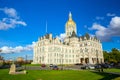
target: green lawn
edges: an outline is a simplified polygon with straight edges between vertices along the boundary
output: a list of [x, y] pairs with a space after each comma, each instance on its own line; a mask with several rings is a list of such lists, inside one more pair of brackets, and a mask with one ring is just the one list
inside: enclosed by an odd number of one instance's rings
[[110, 69], [104, 69], [105, 72], [113, 72], [120, 73], [120, 69], [112, 68]]
[[117, 75], [108, 74], [104, 73], [92, 72], [85, 70], [78, 71], [70, 70], [65, 71], [64, 69], [63, 71], [57, 70], [59, 71], [53, 70], [46, 70], [48, 71], [42, 70], [28, 70], [28, 73], [27, 74], [11, 75], [8, 74], [9, 70], [7, 69], [0, 69], [0, 80], [111, 80], [118, 77]]

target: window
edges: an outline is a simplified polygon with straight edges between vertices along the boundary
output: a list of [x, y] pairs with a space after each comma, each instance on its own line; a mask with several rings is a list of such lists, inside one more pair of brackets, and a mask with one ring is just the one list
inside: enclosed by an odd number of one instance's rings
[[74, 54], [73, 57], [74, 59]]
[[65, 55], [66, 59], [68, 55]]
[[57, 54], [57, 58], [59, 56], [58, 52]]
[[71, 59], [69, 59], [69, 62], [71, 62]]
[[68, 56], [71, 57], [71, 55]]
[[48, 58], [48, 62], [49, 64], [49, 60]]
[[79, 63], [79, 61], [80, 60], [76, 59], [76, 62]]
[[50, 57], [53, 55], [50, 53], [49, 56]]
[[68, 62], [67, 58], [66, 61], [67, 62]]
[[72, 53], [74, 53], [74, 50], [72, 50]]
[[69, 53], [71, 53], [71, 50], [69, 50]]
[[88, 52], [88, 50], [89, 49], [85, 48], [85, 52]]
[[56, 57], [56, 53], [54, 53], [55, 58]]
[[56, 59], [54, 59], [54, 62], [56, 62]]
[[44, 51], [44, 47], [42, 47], [42, 51]]
[[62, 48], [62, 52], [64, 52], [64, 48]]
[[67, 54], [67, 50], [66, 48], [66, 52]]
[[78, 57], [78, 55], [75, 56]]
[[49, 58], [49, 54], [48, 52], [48, 56]]
[[80, 47], [82, 47], [82, 44], [80, 44]]

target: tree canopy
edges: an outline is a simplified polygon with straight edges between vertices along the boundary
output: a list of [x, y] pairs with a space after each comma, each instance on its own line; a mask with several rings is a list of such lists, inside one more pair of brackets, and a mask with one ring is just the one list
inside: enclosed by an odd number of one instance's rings
[[119, 50], [115, 48], [113, 48], [110, 52], [104, 51], [103, 50], [104, 60], [106, 62], [112, 63], [111, 62], [117, 63], [120, 62], [120, 50]]

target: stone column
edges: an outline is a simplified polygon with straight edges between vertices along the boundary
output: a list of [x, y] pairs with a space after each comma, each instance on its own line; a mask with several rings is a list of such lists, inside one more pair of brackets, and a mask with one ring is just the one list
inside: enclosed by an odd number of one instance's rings
[[92, 58], [90, 56], [89, 59], [89, 64], [93, 64]]

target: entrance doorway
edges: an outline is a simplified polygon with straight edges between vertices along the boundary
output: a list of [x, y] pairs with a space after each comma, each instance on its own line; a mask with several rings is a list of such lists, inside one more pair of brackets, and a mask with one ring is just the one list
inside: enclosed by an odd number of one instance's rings
[[86, 64], [89, 63], [89, 58], [85, 58], [85, 62]]
[[84, 58], [81, 58], [80, 60], [82, 65], [84, 62]]

